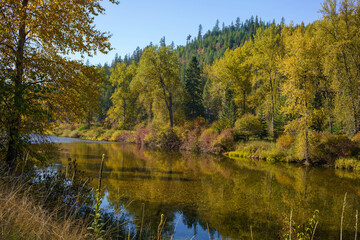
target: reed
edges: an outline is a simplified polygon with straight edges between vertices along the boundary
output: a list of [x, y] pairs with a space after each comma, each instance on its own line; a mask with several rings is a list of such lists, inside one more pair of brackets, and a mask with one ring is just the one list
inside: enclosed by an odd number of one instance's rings
[[340, 240], [342, 240], [342, 234], [343, 226], [344, 214], [346, 203], [347, 191], [344, 196], [344, 199], [342, 209], [341, 217], [340, 232]]

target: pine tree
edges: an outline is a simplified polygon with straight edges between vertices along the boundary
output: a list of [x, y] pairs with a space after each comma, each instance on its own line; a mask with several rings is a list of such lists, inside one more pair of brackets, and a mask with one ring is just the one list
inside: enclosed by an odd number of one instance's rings
[[199, 116], [203, 116], [204, 112], [202, 97], [203, 89], [203, 84], [201, 80], [201, 72], [197, 58], [194, 56], [188, 66], [185, 73], [185, 79], [184, 88], [185, 92], [184, 101], [187, 117], [190, 119], [193, 119]]

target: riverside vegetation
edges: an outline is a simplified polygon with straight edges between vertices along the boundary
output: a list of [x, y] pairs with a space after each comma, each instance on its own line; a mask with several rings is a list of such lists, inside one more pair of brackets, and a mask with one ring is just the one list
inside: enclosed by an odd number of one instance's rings
[[[80, 192], [86, 189], [84, 182], [78, 186], [74, 178], [62, 175], [45, 174], [35, 181], [31, 174], [49, 158], [45, 149], [32, 145], [28, 134], [44, 134], [50, 131], [63, 135], [149, 144], [164, 148], [206, 152], [228, 152], [229, 156], [236, 157], [246, 156], [251, 159], [265, 159], [271, 162], [282, 161], [303, 163], [307, 165], [330, 164], [338, 168], [359, 170], [360, 114], [360, 48], [360, 2], [352, 0], [325, 0], [321, 7], [322, 19], [309, 24], [298, 25], [263, 21], [257, 17], [241, 22], [239, 17], [234, 24], [220, 28], [218, 20], [213, 29], [203, 34], [201, 24], [197, 37], [189, 37], [186, 46], [167, 45], [164, 36], [158, 45], [150, 44], [143, 49], [137, 48], [132, 56], [116, 57], [111, 65], [93, 66], [65, 57], [72, 53], [91, 56], [99, 52], [106, 53], [111, 50], [110, 35], [95, 29], [94, 17], [105, 12], [101, 1], [39, 1], [27, 0], [19, 1], [5, 0], [0, 3], [0, 131], [0, 156], [4, 167], [2, 196], [14, 196], [2, 206], [13, 203], [18, 211], [40, 207], [34, 218], [39, 219], [49, 210], [54, 221], [54, 226], [43, 225], [44, 232], [34, 236], [52, 237], [46, 234], [70, 234], [70, 228], [75, 224], [71, 218], [60, 231], [56, 225], [57, 220], [66, 222], [70, 214], [77, 222], [79, 210], [92, 195]], [[10, 226], [28, 215], [3, 211], [10, 225], [3, 228], [7, 237], [23, 237], [25, 232], [35, 230], [29, 225], [19, 226], [15, 229]], [[31, 184], [36, 191], [27, 199], [26, 184]], [[73, 238], [80, 236], [86, 227], [80, 223]], [[67, 130], [55, 129], [60, 123], [68, 123]], [[116, 216], [110, 216], [108, 222], [116, 222]], [[71, 196], [85, 197], [83, 201]], [[55, 197], [53, 202], [48, 202], [51, 197]], [[58, 229], [57, 233], [47, 229]], [[108, 1], [117, 4], [115, 0]]]
[[360, 56], [358, 31], [360, 6], [358, 2], [347, 0], [340, 1], [326, 0], [321, 7], [322, 19], [306, 25], [302, 24], [298, 25], [263, 21], [257, 17], [242, 22], [236, 18], [236, 23], [220, 28], [218, 20], [213, 29], [203, 34], [200, 25], [198, 36], [188, 39], [186, 46], [167, 45], [163, 37], [158, 46], [151, 44], [142, 49], [138, 48], [131, 56], [127, 55], [123, 58], [116, 56], [111, 65], [106, 64], [100, 68], [105, 79], [102, 86], [99, 98], [99, 109], [87, 112], [87, 118], [77, 122], [53, 129], [53, 133], [63, 136], [130, 142], [154, 145], [166, 148], [205, 152], [229, 152], [229, 156], [245, 156], [273, 161], [299, 162], [309, 165], [331, 164], [335, 166], [356, 169], [359, 151], [360, 109], [358, 76], [360, 72], [359, 64]]

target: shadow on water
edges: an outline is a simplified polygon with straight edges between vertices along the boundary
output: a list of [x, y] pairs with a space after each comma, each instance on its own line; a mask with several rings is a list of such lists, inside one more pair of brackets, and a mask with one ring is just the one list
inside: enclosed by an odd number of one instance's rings
[[285, 221], [293, 208], [293, 217], [297, 225], [306, 223], [316, 208], [320, 211], [319, 224], [316, 235], [321, 239], [333, 239], [339, 237], [340, 220], [344, 194], [349, 193], [344, 215], [344, 239], [348, 239], [354, 235], [355, 211], [360, 208], [360, 178], [355, 175], [347, 174], [331, 169], [319, 168], [308, 168], [292, 165], [272, 165], [265, 162], [256, 162], [244, 159], [229, 159], [218, 156], [183, 152], [169, 152], [140, 148], [135, 145], [126, 145], [115, 143], [63, 143], [59, 145], [61, 149], [57, 162], [66, 164], [67, 158], [76, 158], [80, 168], [93, 178], [94, 187], [96, 186], [101, 155], [106, 154], [104, 171], [103, 186], [108, 193], [105, 200], [108, 210], [117, 210], [125, 208], [133, 223], [138, 237], [142, 226], [143, 231], [142, 236], [155, 236], [162, 213], [166, 219], [163, 231], [163, 237], [170, 237], [175, 231], [175, 239], [208, 239], [210, 234], [213, 239], [250, 239], [250, 225], [255, 239], [279, 239]]

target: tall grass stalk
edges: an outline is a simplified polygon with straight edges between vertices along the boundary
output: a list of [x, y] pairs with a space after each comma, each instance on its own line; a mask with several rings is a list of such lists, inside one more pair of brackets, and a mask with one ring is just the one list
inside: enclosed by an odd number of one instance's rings
[[355, 225], [355, 240], [357, 240], [358, 225], [358, 210], [356, 210], [356, 215], [355, 216], [356, 220]]
[[143, 228], [144, 218], [145, 205], [146, 204], [142, 203], [142, 214], [141, 225], [139, 237], [139, 240], [141, 240]]
[[101, 164], [99, 172], [99, 178], [98, 187], [96, 190], [95, 207], [93, 216], [92, 214], [93, 220], [91, 226], [87, 229], [91, 231], [91, 233], [87, 234], [95, 239], [101, 239], [104, 234], [104, 229], [103, 231], [104, 223], [102, 222], [101, 215], [101, 209], [100, 207], [102, 202], [101, 197], [101, 185], [102, 177], [103, 167], [105, 156], [103, 153], [102, 157]]
[[180, 219], [181, 219], [182, 215], [181, 213], [177, 221], [173, 232], [171, 236], [170, 240], [173, 240], [174, 235], [176, 231], [176, 229]]
[[293, 209], [291, 209], [290, 218], [290, 222], [289, 226], [290, 224], [289, 233], [289, 240], [293, 239], [292, 238], [292, 219]]
[[10, 176], [5, 176], [5, 174], [1, 174], [0, 181], [0, 239], [55, 239], [53, 240], [67, 239], [72, 240], [83, 239], [87, 229], [81, 227], [83, 223], [79, 220], [75, 220], [73, 215], [63, 218], [61, 213], [62, 209], [61, 207], [56, 207], [50, 211], [36, 204], [34, 200], [29, 195], [27, 190], [28, 186], [16, 179]]
[[343, 224], [344, 214], [346, 203], [347, 191], [344, 196], [344, 199], [342, 209], [341, 219], [340, 234], [340, 240], [342, 240], [342, 234]]
[[213, 240], [212, 239], [210, 232], [208, 222], [207, 224], [207, 228], [209, 239], [209, 240]]
[[311, 239], [312, 240], [314, 239], [316, 229], [319, 222], [317, 221], [314, 228]]
[[251, 240], [253, 240], [253, 234], [252, 229], [252, 225], [250, 225], [250, 230], [251, 236]]
[[160, 222], [158, 226], [157, 236], [157, 240], [161, 240], [161, 236], [162, 230], [165, 224], [166, 220], [164, 214], [161, 214], [161, 218]]

